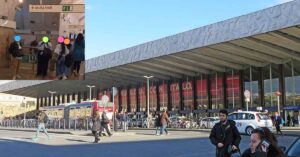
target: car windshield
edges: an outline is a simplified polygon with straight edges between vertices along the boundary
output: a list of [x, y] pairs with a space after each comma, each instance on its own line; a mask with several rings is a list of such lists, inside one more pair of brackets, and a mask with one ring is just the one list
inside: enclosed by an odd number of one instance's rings
[[269, 120], [271, 118], [266, 114], [258, 114], [259, 118], [262, 120]]

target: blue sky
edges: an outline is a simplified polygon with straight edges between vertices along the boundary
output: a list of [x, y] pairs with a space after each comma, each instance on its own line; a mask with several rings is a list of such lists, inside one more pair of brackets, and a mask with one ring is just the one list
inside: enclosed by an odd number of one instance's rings
[[86, 57], [87, 59], [113, 52], [143, 43], [196, 28], [224, 20], [256, 11], [279, 4], [290, 1], [292, 0], [86, 0]]
[[[256, 11], [269, 7], [290, 1], [292, 0], [85, 0], [86, 4], [86, 57], [87, 59], [99, 56], [150, 41], [196, 28], [224, 20]], [[5, 81], [0, 81], [0, 84], [7, 82]]]

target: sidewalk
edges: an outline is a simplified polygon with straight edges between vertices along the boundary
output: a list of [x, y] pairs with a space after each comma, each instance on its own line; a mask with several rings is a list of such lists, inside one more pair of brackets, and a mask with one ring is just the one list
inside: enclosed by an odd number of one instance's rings
[[[91, 135], [91, 131], [89, 130], [72, 130], [64, 129], [66, 130], [60, 129], [47, 129], [47, 130], [49, 133], [64, 134], [78, 135], [87, 136]], [[300, 127], [283, 127], [282, 130], [287, 135], [296, 136], [300, 136]], [[169, 131], [184, 131], [203, 132], [209, 132], [212, 130], [210, 129], [193, 129], [175, 128], [168, 128]], [[4, 127], [0, 127], [0, 130], [5, 130], [18, 131], [35, 132], [36, 130], [36, 128], [18, 128]], [[130, 128], [127, 130], [156, 130], [156, 128]], [[114, 135], [132, 134], [136, 134], [132, 132], [128, 132], [118, 131], [113, 133], [115, 134]], [[276, 129], [274, 128], [273, 128], [274, 130]]]
[[[49, 133], [62, 134], [81, 135], [79, 136], [92, 136], [91, 130], [71, 130], [65, 129], [67, 130], [59, 129], [47, 129], [48, 134]], [[0, 130], [4, 130], [17, 131], [32, 132], [36, 132], [36, 128], [18, 128], [4, 127], [0, 127]], [[113, 134], [114, 136], [125, 135], [125, 134], [128, 135], [132, 135], [136, 134], [132, 132], [114, 131]]]

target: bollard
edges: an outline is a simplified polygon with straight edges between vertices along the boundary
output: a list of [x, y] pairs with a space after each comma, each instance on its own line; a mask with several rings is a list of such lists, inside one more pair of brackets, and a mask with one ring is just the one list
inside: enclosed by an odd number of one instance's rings
[[65, 119], [63, 119], [64, 123], [63, 125], [63, 129], [65, 129]]
[[58, 122], [58, 129], [60, 129], [60, 119]]
[[87, 118], [86, 120], [86, 130], [88, 130], [89, 124], [89, 122]]
[[74, 123], [75, 123], [74, 126], [74, 130], [76, 130], [76, 128], [77, 120], [75, 118]]
[[70, 118], [68, 121], [69, 131], [70, 129]]

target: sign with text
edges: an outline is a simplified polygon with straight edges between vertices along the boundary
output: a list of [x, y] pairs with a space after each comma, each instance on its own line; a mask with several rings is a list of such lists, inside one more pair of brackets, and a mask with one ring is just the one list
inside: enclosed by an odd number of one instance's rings
[[59, 13], [84, 13], [85, 11], [85, 5], [83, 4], [63, 4], [61, 5], [29, 5], [29, 12], [38, 12]]

